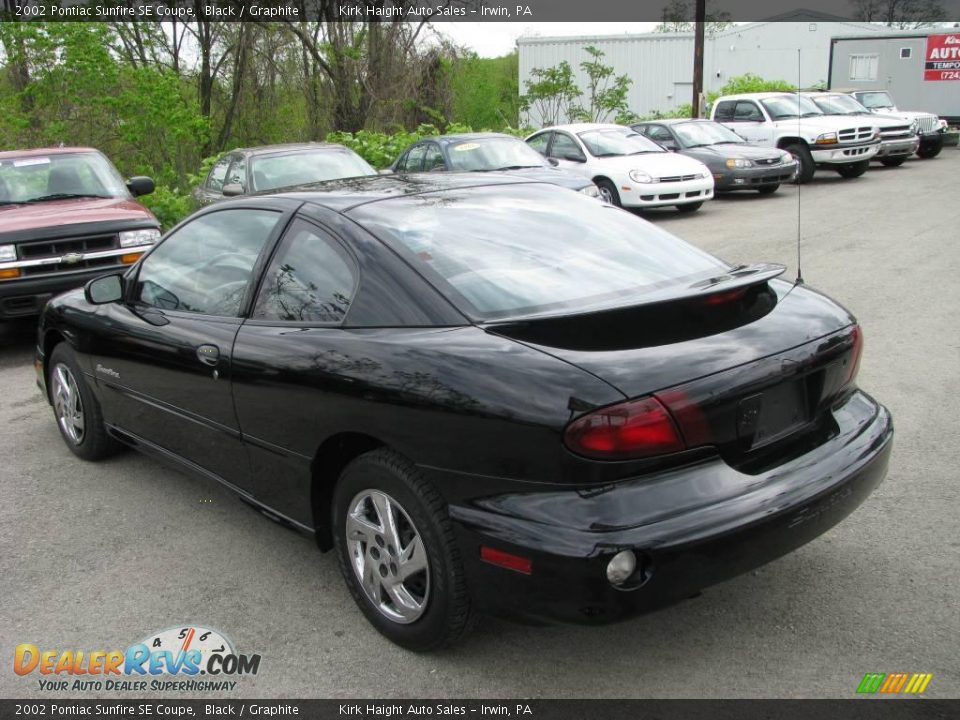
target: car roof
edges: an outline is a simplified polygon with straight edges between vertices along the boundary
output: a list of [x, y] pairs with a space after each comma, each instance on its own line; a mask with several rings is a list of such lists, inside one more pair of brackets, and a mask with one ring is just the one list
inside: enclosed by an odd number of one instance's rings
[[[542, 183], [512, 176], [493, 173], [429, 173], [374, 175], [328, 181], [311, 185], [287, 188], [281, 192], [255, 193], [244, 197], [251, 199], [258, 197], [277, 197], [315, 204], [342, 212], [364, 204], [413, 195], [478, 187], [502, 187], [525, 184], [540, 185], [554, 187], [548, 183]], [[241, 203], [243, 198], [238, 198], [237, 203]], [[217, 203], [221, 208], [225, 203]]]
[[718, 97], [715, 102], [732, 100], [747, 99], [761, 100], [775, 97], [790, 96], [795, 95], [795, 92], [787, 91], [771, 91], [765, 92], [743, 93]]
[[0, 159], [7, 159], [76, 153], [92, 153], [103, 154], [95, 148], [80, 146], [74, 146], [72, 147], [63, 147], [35, 148], [19, 150], [5, 151], [0, 152]]
[[561, 130], [574, 133], [579, 133], [591, 130], [616, 129], [631, 129], [627, 126], [610, 123], [573, 123], [569, 124], [557, 125], [543, 128], [542, 131], [551, 130]]
[[296, 143], [278, 144], [259, 146], [244, 148], [238, 148], [223, 154], [239, 153], [249, 156], [289, 153], [304, 150], [342, 149], [346, 149], [344, 145], [335, 143], [317, 142], [310, 142], [306, 143]]
[[634, 126], [639, 125], [658, 124], [667, 125], [674, 125], [684, 123], [689, 123], [693, 122], [698, 123], [705, 123], [718, 124], [714, 121], [707, 118], [665, 118], [657, 120], [658, 119], [640, 121], [633, 124]]
[[473, 133], [460, 133], [443, 135], [423, 138], [417, 142], [432, 141], [436, 141], [442, 144], [449, 144], [455, 142], [483, 139], [504, 138], [519, 139], [505, 133], [491, 132], [475, 132]]

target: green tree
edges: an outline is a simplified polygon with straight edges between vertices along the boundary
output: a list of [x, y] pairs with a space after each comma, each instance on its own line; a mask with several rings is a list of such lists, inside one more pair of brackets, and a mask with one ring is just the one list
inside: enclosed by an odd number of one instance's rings
[[568, 62], [562, 61], [559, 65], [549, 68], [534, 68], [531, 72], [532, 79], [525, 80], [526, 93], [521, 97], [521, 108], [527, 111], [531, 109], [535, 110], [543, 126], [554, 125], [569, 119], [576, 100], [581, 96], [581, 92], [575, 82], [572, 69]]
[[627, 74], [614, 76], [614, 67], [603, 64], [604, 52], [593, 46], [586, 46], [585, 51], [590, 57], [579, 64], [587, 76], [586, 104], [571, 108], [571, 114], [574, 118], [589, 122], [602, 122], [607, 120], [614, 114], [618, 122], [631, 117], [627, 101], [627, 96], [632, 80]]

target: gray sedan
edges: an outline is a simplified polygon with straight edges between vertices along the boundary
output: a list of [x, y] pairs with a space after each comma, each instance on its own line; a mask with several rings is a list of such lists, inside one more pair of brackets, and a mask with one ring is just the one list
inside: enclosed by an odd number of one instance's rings
[[707, 165], [714, 177], [716, 193], [743, 190], [756, 190], [763, 195], [775, 192], [781, 183], [793, 180], [797, 169], [796, 161], [785, 151], [774, 148], [757, 147], [749, 144], [741, 137], [724, 125], [709, 120], [691, 119], [667, 119], [634, 124], [632, 129], [655, 141], [668, 150], [692, 157]]

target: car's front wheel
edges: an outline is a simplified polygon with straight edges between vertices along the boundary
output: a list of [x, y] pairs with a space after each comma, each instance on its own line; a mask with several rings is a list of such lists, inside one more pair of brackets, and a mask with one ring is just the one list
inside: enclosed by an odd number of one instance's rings
[[790, 153], [799, 165], [797, 171], [794, 181], [799, 184], [803, 184], [808, 182], [813, 178], [816, 168], [815, 163], [808, 147], [803, 143], [794, 143], [785, 146], [783, 149]]
[[595, 181], [599, 191], [602, 200], [607, 203], [618, 207], [622, 206], [621, 200], [618, 191], [612, 182], [605, 178], [600, 178]]
[[869, 168], [870, 162], [866, 160], [860, 162], [841, 165], [837, 167], [837, 171], [844, 179], [852, 179], [862, 176]]
[[61, 435], [71, 452], [84, 459], [93, 461], [105, 458], [119, 450], [121, 445], [107, 434], [98, 402], [87, 384], [73, 350], [65, 341], [55, 347], [51, 354], [48, 366], [48, 384], [50, 399]]
[[344, 469], [334, 491], [333, 516], [334, 540], [342, 574], [357, 605], [378, 631], [392, 641], [410, 650], [425, 651], [448, 645], [460, 639], [472, 626], [472, 612], [462, 563], [445, 502], [433, 486], [423, 478], [412, 463], [389, 449], [378, 449], [357, 458]]
[[929, 145], [921, 144], [916, 153], [921, 159], [930, 159], [939, 155], [942, 148], [942, 144], [931, 144]]

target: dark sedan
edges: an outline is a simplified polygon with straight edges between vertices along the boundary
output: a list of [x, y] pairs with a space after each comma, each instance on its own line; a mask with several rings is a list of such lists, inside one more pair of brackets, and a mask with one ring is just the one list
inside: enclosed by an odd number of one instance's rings
[[228, 198], [247, 194], [267, 192], [287, 187], [352, 177], [377, 175], [376, 170], [354, 151], [342, 145], [330, 143], [301, 143], [263, 146], [237, 149], [226, 153], [216, 161], [204, 181], [193, 193], [198, 205], [205, 205]]
[[778, 278], [782, 265], [728, 265], [625, 211], [543, 184], [487, 175], [443, 174], [360, 179], [325, 184], [312, 191], [237, 199], [204, 209], [180, 224], [127, 273], [108, 275], [50, 301], [40, 321], [37, 376], [69, 450], [84, 460], [99, 460], [126, 444], [204, 479], [222, 483], [273, 519], [314, 536], [320, 548], [336, 550], [343, 576], [361, 611], [382, 634], [409, 649], [430, 649], [462, 637], [479, 611], [544, 620], [601, 623], [654, 609], [774, 559], [819, 536], [858, 507], [885, 476], [893, 435], [890, 414], [855, 384], [863, 337], [854, 317], [823, 294]]
[[777, 149], [758, 147], [748, 144], [744, 139], [722, 124], [709, 120], [679, 119], [668, 119], [641, 123], [632, 126], [634, 130], [657, 142], [667, 149], [696, 159], [708, 166], [714, 176], [716, 193], [743, 190], [757, 190], [761, 195], [775, 192], [781, 183], [794, 180], [797, 168], [796, 162], [788, 152]]
[[589, 179], [578, 173], [556, 167], [553, 162], [545, 158], [521, 140], [505, 133], [469, 133], [425, 138], [406, 149], [390, 169], [397, 173], [451, 171], [456, 172], [498, 172], [529, 180], [549, 183], [580, 192], [591, 197], [600, 198], [599, 188]]

